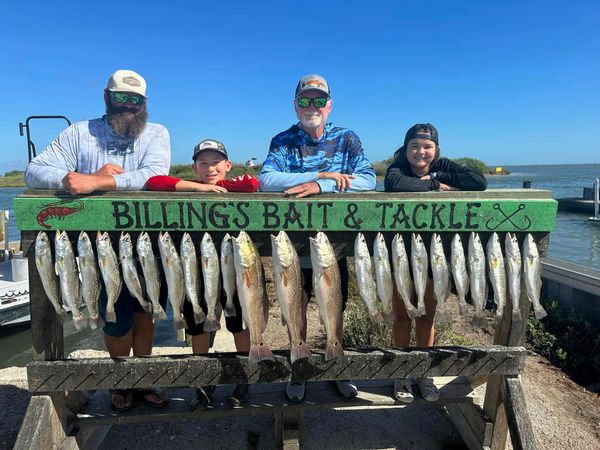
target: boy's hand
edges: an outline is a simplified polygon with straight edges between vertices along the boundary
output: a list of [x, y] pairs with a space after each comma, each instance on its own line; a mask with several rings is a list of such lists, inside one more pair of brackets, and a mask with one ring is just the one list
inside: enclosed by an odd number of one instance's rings
[[201, 192], [212, 192], [223, 193], [228, 192], [228, 190], [222, 186], [205, 184], [195, 183], [195, 190]]
[[316, 175], [318, 179], [332, 179], [336, 181], [337, 189], [343, 191], [350, 187], [350, 180], [355, 178], [355, 176], [347, 174], [343, 174], [338, 172], [320, 172]]

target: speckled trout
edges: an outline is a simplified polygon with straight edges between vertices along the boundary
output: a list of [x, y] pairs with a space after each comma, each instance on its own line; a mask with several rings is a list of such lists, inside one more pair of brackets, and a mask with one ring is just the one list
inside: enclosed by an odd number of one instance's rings
[[389, 254], [383, 234], [378, 233], [375, 238], [373, 246], [374, 252], [374, 264], [377, 293], [382, 305], [382, 314], [385, 320], [390, 323], [394, 322], [394, 317], [392, 304], [393, 292], [393, 282], [391, 266], [390, 265]]
[[355, 271], [359, 293], [368, 311], [372, 321], [378, 324], [384, 320], [376, 305], [377, 291], [375, 279], [373, 274], [371, 258], [365, 238], [362, 233], [358, 233], [355, 240], [354, 249], [354, 259]]
[[277, 236], [271, 235], [274, 282], [276, 294], [281, 308], [283, 324], [287, 326], [290, 340], [290, 358], [292, 363], [299, 359], [311, 356], [310, 350], [303, 335], [306, 331], [306, 313], [308, 299], [303, 289], [302, 276], [299, 258], [295, 248], [285, 231], [280, 231]]
[[63, 323], [69, 319], [68, 313], [65, 311], [60, 303], [59, 281], [55, 271], [49, 239], [46, 233], [42, 231], [37, 234], [35, 246], [35, 258], [36, 266], [42, 282], [46, 295], [50, 301], [57, 315], [60, 322]]
[[77, 243], [79, 263], [79, 268], [81, 279], [81, 287], [82, 295], [88, 311], [90, 322], [90, 329], [96, 329], [99, 323], [98, 302], [101, 288], [97, 263], [92, 243], [88, 235], [85, 231], [81, 231]]
[[206, 315], [202, 309], [199, 296], [201, 279], [199, 274], [198, 261], [195, 247], [190, 234], [186, 232], [183, 235], [180, 246], [180, 252], [184, 277], [184, 282], [186, 295], [186, 299], [191, 303], [193, 310], [194, 322], [197, 324], [201, 323], [206, 319]]
[[405, 309], [410, 320], [412, 320], [418, 315], [417, 310], [412, 303], [413, 291], [413, 285], [410, 273], [410, 268], [409, 259], [406, 252], [404, 241], [401, 234], [396, 234], [392, 242], [392, 263], [395, 282], [397, 290], [404, 304]]
[[512, 317], [513, 321], [518, 321], [522, 320], [520, 307], [522, 259], [518, 241], [516, 235], [512, 233], [507, 233], [505, 239], [505, 261], [508, 285], [508, 290], [510, 297], [512, 309]]
[[107, 297], [107, 302], [105, 314], [105, 322], [116, 322], [116, 315], [114, 306], [121, 292], [122, 286], [122, 281], [119, 269], [118, 259], [113, 249], [109, 233], [97, 231], [96, 245], [98, 254], [98, 264], [105, 288]]
[[462, 315], [466, 314], [467, 308], [466, 296], [469, 291], [469, 278], [467, 270], [463, 244], [459, 234], [455, 234], [451, 244], [451, 271], [456, 289], [458, 298], [459, 314]]
[[435, 320], [437, 322], [441, 322], [445, 320], [444, 304], [450, 292], [449, 275], [448, 266], [441, 238], [438, 233], [433, 233], [430, 245], [430, 260], [433, 278], [433, 292], [437, 303], [436, 307]]
[[121, 264], [123, 279], [130, 293], [139, 303], [147, 313], [152, 313], [152, 304], [145, 299], [141, 281], [137, 269], [133, 254], [133, 245], [130, 234], [122, 232], [119, 241], [119, 257]]
[[207, 307], [206, 319], [203, 328], [205, 332], [215, 331], [220, 329], [220, 317], [222, 310], [220, 299], [221, 290], [220, 279], [220, 271], [219, 258], [213, 241], [209, 233], [204, 233], [201, 243], [201, 262], [204, 285], [204, 296]]
[[224, 315], [227, 317], [233, 317], [237, 316], [234, 300], [236, 289], [235, 266], [233, 255], [233, 248], [232, 237], [227, 233], [224, 237], [221, 244], [221, 253], [220, 257], [223, 287], [227, 298], [224, 310]]
[[488, 274], [494, 294], [494, 300], [497, 306], [496, 313], [496, 321], [499, 322], [503, 315], [506, 302], [506, 274], [504, 261], [500, 241], [498, 235], [494, 231], [488, 240], [486, 248], [488, 270]]
[[183, 314], [183, 303], [185, 300], [185, 293], [182, 263], [172, 240], [168, 232], [164, 233], [160, 232], [158, 240], [159, 248], [163, 269], [167, 283], [168, 297], [173, 310], [173, 325], [176, 331], [185, 328], [185, 320]]
[[76, 330], [82, 330], [88, 323], [88, 319], [83, 315], [79, 309], [79, 305], [81, 298], [80, 281], [78, 275], [78, 268], [72, 246], [66, 231], [61, 232], [57, 230], [55, 238], [55, 251], [56, 255], [55, 262], [56, 272], [59, 278], [60, 289], [63, 302], [70, 308]]
[[414, 284], [417, 300], [417, 316], [422, 316], [426, 314], [425, 300], [425, 293], [427, 288], [428, 278], [428, 257], [426, 249], [422, 239], [420, 235], [413, 232], [411, 240], [411, 259]]
[[540, 293], [542, 284], [541, 273], [541, 263], [537, 246], [531, 234], [528, 233], [524, 241], [522, 254], [523, 260], [523, 275], [528, 299], [532, 303], [536, 319], [540, 320], [548, 315], [540, 303]]
[[330, 360], [343, 355], [343, 325], [342, 308], [343, 302], [341, 286], [340, 272], [335, 253], [326, 235], [322, 232], [318, 232], [315, 238], [309, 237], [311, 261], [313, 274], [313, 286], [315, 297], [326, 332], [327, 339], [325, 359]]
[[159, 271], [158, 261], [154, 254], [150, 237], [147, 232], [143, 232], [138, 235], [136, 245], [137, 253], [142, 270], [147, 298], [152, 302], [153, 321], [167, 319], [166, 313], [160, 303], [160, 299], [161, 283]]
[[269, 347], [263, 340], [263, 334], [267, 326], [269, 302], [264, 289], [264, 276], [260, 256], [254, 244], [246, 232], [242, 231], [233, 241], [234, 255], [237, 289], [244, 321], [249, 330], [250, 336], [250, 343], [249, 362], [254, 365], [261, 360], [273, 360], [274, 357]]
[[475, 315], [473, 321], [473, 325], [485, 328], [487, 324], [484, 313], [487, 299], [486, 266], [485, 256], [481, 242], [478, 234], [471, 232], [468, 247], [468, 265], [470, 274], [470, 285], [471, 297], [475, 307]]

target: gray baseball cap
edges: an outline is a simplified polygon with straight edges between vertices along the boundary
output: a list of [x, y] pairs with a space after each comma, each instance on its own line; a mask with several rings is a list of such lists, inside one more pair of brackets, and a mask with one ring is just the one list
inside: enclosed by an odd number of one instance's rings
[[325, 94], [329, 97], [330, 95], [330, 90], [327, 82], [324, 77], [317, 74], [310, 74], [301, 78], [298, 83], [295, 93], [295, 97], [297, 97], [301, 94], [305, 92], [310, 90], [314, 90], [319, 91]]
[[220, 153], [228, 160], [228, 154], [226, 149], [223, 143], [214, 139], [205, 139], [200, 142], [194, 147], [193, 158], [194, 162], [199, 154], [208, 151], [214, 151]]

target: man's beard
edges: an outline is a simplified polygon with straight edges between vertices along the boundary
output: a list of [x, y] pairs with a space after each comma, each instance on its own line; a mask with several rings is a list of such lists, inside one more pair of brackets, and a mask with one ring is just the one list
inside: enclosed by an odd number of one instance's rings
[[146, 125], [148, 115], [145, 108], [137, 110], [128, 107], [114, 106], [110, 104], [106, 104], [106, 119], [112, 130], [116, 135], [125, 138], [129, 138], [136, 139], [142, 132]]

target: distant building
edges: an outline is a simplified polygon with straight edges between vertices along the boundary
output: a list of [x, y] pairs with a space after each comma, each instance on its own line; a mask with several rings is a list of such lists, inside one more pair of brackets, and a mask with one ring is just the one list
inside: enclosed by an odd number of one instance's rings
[[256, 158], [251, 158], [245, 162], [245, 166], [248, 167], [255, 167], [257, 166], [256, 162]]

